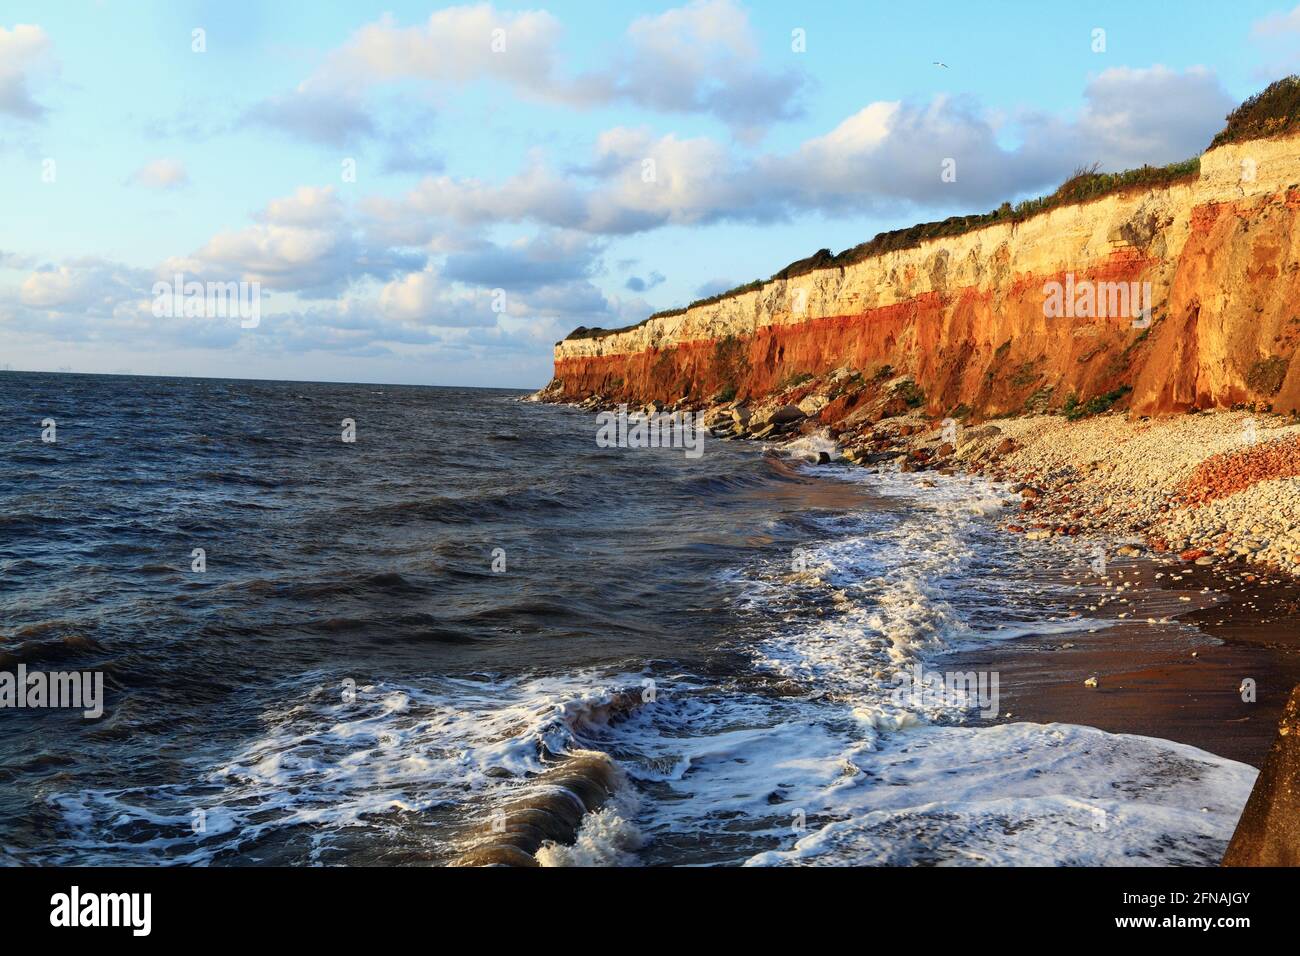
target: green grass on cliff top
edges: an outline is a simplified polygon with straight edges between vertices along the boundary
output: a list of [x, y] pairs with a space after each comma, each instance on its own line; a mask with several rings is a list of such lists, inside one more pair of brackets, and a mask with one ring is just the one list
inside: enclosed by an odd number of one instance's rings
[[[761, 289], [766, 282], [793, 278], [826, 268], [842, 268], [882, 254], [915, 247], [933, 239], [954, 237], [980, 228], [1001, 223], [1018, 223], [1057, 207], [1086, 202], [1110, 194], [1165, 186], [1195, 179], [1199, 174], [1200, 161], [1198, 157], [1161, 167], [1146, 166], [1117, 173], [1099, 173], [1095, 165], [1079, 169], [1053, 193], [1012, 206], [1009, 202], [988, 213], [954, 217], [878, 234], [873, 239], [833, 255], [828, 248], [790, 264], [767, 280], [757, 280], [713, 296], [693, 301], [686, 307], [658, 312], [633, 325], [613, 330], [579, 327], [566, 340], [601, 337], [635, 329], [653, 319], [684, 314], [690, 308], [710, 305], [722, 300]], [[1211, 141], [1210, 148], [1244, 140], [1265, 138], [1289, 132], [1300, 126], [1300, 77], [1291, 76], [1275, 82], [1228, 114], [1226, 127]]]

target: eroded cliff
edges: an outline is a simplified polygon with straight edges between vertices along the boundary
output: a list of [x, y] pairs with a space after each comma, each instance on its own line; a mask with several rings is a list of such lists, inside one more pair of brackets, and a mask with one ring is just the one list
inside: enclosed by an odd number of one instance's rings
[[[1106, 395], [1142, 415], [1250, 403], [1285, 412], [1300, 408], [1300, 362], [1292, 362], [1300, 336], [1300, 134], [1228, 144], [1204, 153], [1195, 178], [1157, 188], [1132, 190], [1053, 209], [1021, 222], [999, 224], [787, 279], [620, 331], [566, 339], [555, 348], [555, 378], [546, 394], [557, 399], [701, 404], [762, 399], [801, 379], [846, 371], [869, 381], [883, 372], [915, 381], [919, 406], [932, 417], [967, 411], [980, 417], [1056, 408]], [[1052, 308], [1053, 289], [1065, 291], [1066, 310]], [[1151, 296], [1149, 322], [1139, 307], [1144, 290]], [[1091, 306], [1081, 292], [1096, 290]], [[1131, 289], [1137, 302], [1119, 301]]]

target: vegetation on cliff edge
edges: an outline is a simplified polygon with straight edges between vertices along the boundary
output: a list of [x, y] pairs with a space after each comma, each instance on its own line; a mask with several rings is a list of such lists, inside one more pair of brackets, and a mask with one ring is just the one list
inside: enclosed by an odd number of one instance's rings
[[1293, 75], [1276, 81], [1259, 93], [1245, 101], [1227, 117], [1227, 125], [1212, 141], [1211, 148], [1239, 141], [1271, 137], [1292, 131], [1300, 124], [1300, 77]]

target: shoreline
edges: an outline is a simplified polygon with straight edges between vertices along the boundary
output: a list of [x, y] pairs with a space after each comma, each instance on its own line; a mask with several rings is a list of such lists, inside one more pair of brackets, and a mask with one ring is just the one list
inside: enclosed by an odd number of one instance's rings
[[[1021, 506], [997, 522], [1006, 533], [1046, 542], [1066, 537], [1074, 547], [1088, 549], [1094, 566], [1083, 572], [1097, 582], [1142, 572], [1133, 618], [1147, 618], [1141, 599], [1154, 606], [1153, 617], [1189, 625], [1181, 631], [1122, 622], [1063, 640], [1049, 638], [1032, 648], [1020, 642], [952, 656], [953, 662], [1002, 672], [1005, 711], [1024, 721], [1078, 723], [1104, 730], [1173, 740], [1260, 768], [1273, 743], [1286, 702], [1300, 678], [1300, 489], [1288, 458], [1300, 447], [1300, 428], [1282, 416], [1221, 410], [1187, 415], [1133, 420], [1114, 413], [1071, 422], [1061, 416], [1025, 416], [957, 430], [957, 442], [944, 443], [943, 425], [913, 423], [897, 438], [906, 457], [879, 466], [980, 475], [1020, 494]], [[1242, 700], [1244, 678], [1255, 680], [1254, 702]], [[1171, 592], [1189, 600], [1159, 600]]]
[[[1116, 620], [1091, 631], [1028, 638], [942, 656], [937, 666], [961, 670], [984, 669], [1000, 673], [1003, 713], [1016, 720], [1083, 724], [1109, 732], [1154, 737], [1185, 744], [1260, 768], [1276, 736], [1278, 722], [1293, 688], [1300, 683], [1300, 585], [1293, 581], [1233, 585], [1216, 569], [1192, 566], [1178, 583], [1169, 579], [1177, 561], [1138, 559], [1115, 569], [1144, 579], [1136, 590], [1129, 590], [1139, 624]], [[1146, 624], [1148, 613], [1158, 614], [1177, 601], [1177, 595], [1192, 595], [1194, 609], [1168, 617], [1171, 624]], [[1242, 680], [1255, 680], [1254, 701], [1242, 700]]]
[[[1064, 536], [1118, 540], [1115, 557], [1174, 554], [1189, 564], [1247, 566], [1250, 581], [1269, 575], [1300, 576], [1300, 420], [1264, 411], [1220, 409], [1152, 418], [1103, 413], [1073, 421], [1062, 415], [1037, 414], [964, 425], [951, 418], [939, 421], [908, 410], [891, 387], [870, 407], [843, 418], [828, 414], [836, 404], [822, 388], [803, 386], [761, 403], [732, 402], [705, 406], [683, 399], [669, 406], [659, 401], [632, 410], [632, 414], [694, 413], [696, 423], [717, 440], [751, 440], [798, 457], [883, 471], [965, 473], [1010, 486], [1022, 499], [1019, 515], [1002, 523], [1003, 530], [1035, 539]], [[559, 402], [544, 389], [527, 399], [596, 412], [629, 407], [594, 396], [582, 402]], [[822, 384], [834, 395], [835, 375]]]
[[[827, 403], [807, 388], [798, 404], [773, 400], [749, 407], [735, 402], [700, 410], [688, 403], [646, 405], [646, 412], [695, 410], [717, 440], [749, 440], [796, 457], [876, 470], [978, 475], [1010, 488], [1021, 496], [1021, 506], [996, 522], [1004, 532], [1040, 542], [1063, 537], [1093, 560], [1093, 583], [1140, 571], [1144, 579], [1136, 594], [1155, 606], [1149, 628], [1130, 620], [1065, 638], [1057, 634], [943, 656], [943, 664], [997, 670], [1003, 675], [1003, 707], [1016, 720], [1083, 724], [1112, 732], [1164, 738], [1258, 767], [1268, 752], [1287, 699], [1300, 680], [1300, 487], [1300, 426], [1284, 416], [1246, 410], [1223, 410], [1135, 420], [1111, 412], [1071, 422], [1061, 415], [1020, 416], [967, 427], [928, 419], [886, 402], [866, 420], [823, 423], [818, 413]], [[1255, 680], [1255, 702], [1242, 701], [1241, 680]], [[587, 411], [602, 410], [607, 404], [596, 398], [572, 405]], [[1132, 618], [1149, 617], [1140, 607]]]

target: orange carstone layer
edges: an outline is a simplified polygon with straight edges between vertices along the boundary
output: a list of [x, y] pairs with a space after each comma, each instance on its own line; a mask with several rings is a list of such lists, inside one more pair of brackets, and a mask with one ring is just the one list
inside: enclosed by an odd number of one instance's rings
[[[1151, 414], [1254, 402], [1271, 403], [1278, 412], [1300, 409], [1300, 362], [1290, 362], [1300, 341], [1300, 191], [1289, 189], [1236, 202], [1205, 203], [1190, 210], [1186, 236], [1173, 259], [1159, 258], [1167, 244], [1158, 229], [1143, 251], [1130, 245], [1071, 273], [1078, 282], [1150, 282], [1155, 322], [1148, 330], [1135, 325], [1132, 316], [1050, 317], [1044, 314], [1044, 284], [1067, 281], [1067, 273], [1017, 272], [1012, 261], [992, 285], [942, 288], [888, 306], [790, 323], [761, 325], [754, 332], [713, 339], [681, 342], [662, 349], [588, 357], [557, 352], [555, 372], [563, 398], [578, 399], [597, 394], [616, 401], [674, 401], [684, 396], [700, 401], [731, 394], [740, 399], [764, 398], [796, 377], [847, 368], [871, 375], [885, 366], [915, 379], [925, 396], [925, 411], [940, 416], [962, 405], [983, 416], [1018, 413], [1029, 407], [1060, 407], [1071, 394], [1081, 401], [1128, 387], [1127, 401], [1136, 413]], [[1282, 363], [1282, 381], [1263, 392], [1254, 368], [1262, 362]]]

